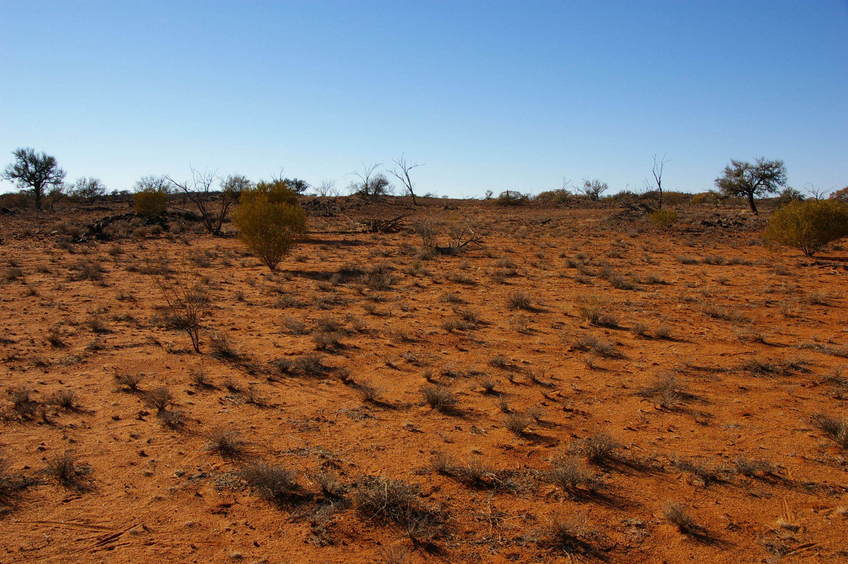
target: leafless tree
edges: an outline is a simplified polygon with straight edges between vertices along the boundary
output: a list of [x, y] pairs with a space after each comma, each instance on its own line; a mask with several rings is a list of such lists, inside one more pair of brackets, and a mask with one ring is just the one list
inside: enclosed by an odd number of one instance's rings
[[390, 171], [390, 172], [402, 185], [406, 191], [410, 194], [413, 205], [417, 205], [416, 195], [414, 191], [414, 184], [411, 178], [410, 173], [413, 169], [423, 165], [419, 163], [409, 163], [405, 158], [403, 154], [399, 159], [394, 160], [395, 168]]
[[664, 166], [667, 161], [665, 154], [659, 161], [654, 154], [652, 168], [651, 172], [658, 191], [659, 199], [658, 206], [661, 210], [663, 206], [663, 188], [662, 184], [663, 180]]
[[450, 237], [449, 248], [453, 253], [457, 253], [469, 246], [474, 245], [480, 245], [482, 241], [482, 237], [470, 223], [465, 225], [452, 227], [450, 231]]
[[189, 337], [195, 352], [201, 353], [200, 331], [203, 319], [211, 312], [211, 302], [204, 286], [199, 282], [192, 283], [187, 276], [183, 276], [174, 280], [169, 280], [165, 275], [155, 276], [156, 283], [159, 287], [166, 304], [168, 314], [165, 322], [170, 328], [185, 332]]
[[805, 192], [811, 196], [815, 200], [822, 200], [827, 199], [828, 195], [828, 191], [811, 185], [805, 189]]
[[213, 172], [191, 169], [191, 180], [178, 182], [169, 176], [166, 177], [168, 181], [181, 191], [196, 208], [207, 231], [214, 236], [220, 236], [222, 227], [230, 208], [237, 198], [236, 193], [224, 186], [220, 205], [216, 212], [211, 205], [212, 188], [217, 178]]
[[157, 176], [150, 175], [141, 177], [135, 184], [134, 187], [134, 192], [151, 191], [168, 193], [170, 188], [168, 179], [164, 176]]
[[323, 180], [318, 186], [314, 187], [317, 195], [323, 197], [334, 196], [338, 196], [338, 191], [335, 186], [335, 182], [331, 180]]

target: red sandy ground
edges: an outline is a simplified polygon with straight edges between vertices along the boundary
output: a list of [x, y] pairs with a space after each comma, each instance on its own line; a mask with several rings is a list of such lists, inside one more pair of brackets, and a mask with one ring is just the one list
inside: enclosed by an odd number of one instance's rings
[[[312, 234], [271, 275], [234, 237], [214, 238], [190, 229], [178, 234], [144, 232], [114, 242], [65, 245], [56, 225], [62, 220], [83, 223], [110, 212], [85, 210], [56, 215], [0, 217], [0, 269], [9, 268], [0, 285], [0, 384], [4, 391], [27, 386], [39, 403], [58, 390], [73, 389], [80, 409], [45, 408], [46, 419], [20, 420], [3, 395], [0, 448], [7, 474], [41, 477], [0, 515], [0, 562], [401, 562], [547, 562], [596, 559], [617, 562], [710, 562], [839, 561], [848, 555], [848, 460], [844, 451], [810, 420], [815, 414], [846, 417], [848, 334], [847, 252], [838, 246], [810, 260], [793, 250], [767, 250], [755, 230], [702, 227], [702, 215], [747, 215], [742, 211], [681, 210], [683, 220], [668, 233], [651, 228], [643, 219], [615, 221], [615, 210], [499, 208], [485, 202], [429, 202], [421, 208], [362, 208], [349, 216], [411, 214], [408, 225], [427, 217], [440, 228], [442, 245], [451, 226], [474, 224], [484, 241], [455, 256], [415, 257], [421, 240], [411, 231], [389, 234], [352, 233], [348, 216], [311, 219]], [[402, 527], [375, 522], [355, 509], [356, 492], [366, 476], [384, 476], [420, 486], [420, 503], [448, 511], [450, 528], [425, 546], [413, 543]], [[305, 489], [317, 495], [316, 472], [333, 472], [347, 488], [346, 500], [329, 508], [314, 501], [279, 509], [243, 485], [236, 472], [252, 458], [292, 469]], [[164, 261], [173, 271], [169, 283], [205, 284], [214, 305], [201, 333], [204, 354], [194, 354], [187, 335], [160, 325], [164, 296], [146, 267]], [[616, 454], [625, 463], [597, 464], [576, 456], [604, 485], [599, 496], [570, 496], [544, 479], [553, 461], [595, 433], [608, 433], [620, 446]], [[294, 335], [283, 321], [293, 317], [314, 334], [315, 321], [329, 316], [343, 326], [342, 349], [318, 352], [332, 371], [320, 378], [278, 375], [271, 362], [317, 352], [313, 334]], [[491, 470], [514, 470], [521, 487], [513, 492], [470, 486], [432, 469], [433, 454], [446, 453], [457, 464], [480, 461]], [[184, 430], [167, 429], [141, 395], [117, 390], [115, 373], [143, 374], [142, 391], [167, 386], [187, 420]], [[90, 468], [90, 490], [67, 489], [42, 472], [49, 461], [68, 450]], [[588, 550], [551, 546], [546, 526], [557, 512], [581, 519]], [[206, 449], [213, 429], [236, 429], [249, 444], [250, 459], [234, 462]], [[393, 268], [391, 289], [374, 290], [360, 280], [332, 279], [332, 274], [347, 266]], [[425, 405], [421, 390], [430, 380], [455, 392], [462, 414], [443, 414]], [[664, 516], [671, 503], [680, 503], [703, 529], [703, 537], [684, 534]], [[620, 328], [594, 327], [580, 312], [586, 299], [617, 319]], [[670, 374], [688, 395], [644, 397], [638, 393]], [[104, 267], [103, 281], [72, 280], [74, 263], [94, 260]], [[623, 358], [606, 358], [578, 346], [586, 335], [614, 344]], [[748, 477], [732, 471], [738, 457], [769, 462], [773, 470]], [[210, 335], [225, 334], [241, 361], [215, 359]], [[537, 408], [525, 433], [518, 436], [504, 426], [509, 414]], [[457, 307], [478, 314], [477, 328], [446, 330]], [[686, 461], [715, 469], [719, 483], [707, 483], [685, 467]], [[532, 310], [510, 310], [509, 299], [518, 291], [530, 297]], [[604, 267], [634, 284], [634, 289], [615, 289]], [[191, 373], [203, 370], [216, 388], [196, 387]], [[380, 402], [365, 401], [358, 385], [377, 387]], [[653, 338], [660, 325], [670, 330], [670, 338]], [[48, 344], [51, 328], [66, 346]], [[482, 393], [489, 378], [500, 395]], [[249, 404], [251, 388], [262, 405]]]

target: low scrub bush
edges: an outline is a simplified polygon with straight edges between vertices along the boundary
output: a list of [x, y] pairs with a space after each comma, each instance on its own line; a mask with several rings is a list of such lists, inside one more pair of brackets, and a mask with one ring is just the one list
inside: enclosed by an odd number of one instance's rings
[[426, 506], [419, 500], [420, 492], [418, 486], [401, 481], [380, 477], [367, 477], [361, 483], [354, 500], [359, 515], [365, 519], [381, 524], [393, 524], [401, 527], [414, 542], [430, 542], [434, 539], [444, 535], [448, 531], [447, 514], [437, 509]]
[[659, 209], [650, 213], [648, 217], [649, 221], [656, 227], [663, 229], [669, 229], [678, 221], [678, 215], [676, 211], [669, 209]]
[[271, 271], [275, 271], [283, 256], [287, 254], [295, 244], [297, 240], [306, 230], [306, 215], [298, 203], [296, 194], [282, 182], [266, 183], [259, 182], [255, 188], [242, 191], [240, 197], [240, 203], [234, 214], [234, 221], [239, 229], [239, 236], [246, 245]]
[[165, 191], [153, 189], [145, 189], [134, 194], [133, 198], [136, 215], [151, 219], [158, 218], [166, 211], [167, 203], [167, 195]]
[[272, 503], [283, 507], [297, 503], [307, 498], [307, 492], [298, 484], [295, 473], [286, 468], [260, 463], [245, 466], [238, 475], [262, 498]]
[[808, 201], [795, 201], [784, 206], [773, 213], [764, 234], [767, 241], [799, 249], [807, 256], [812, 256], [832, 241], [848, 236], [848, 204], [835, 200], [810, 200]]
[[519, 192], [511, 190], [507, 190], [500, 193], [496, 200], [496, 204], [504, 206], [517, 206], [526, 204], [529, 200], [528, 196]]
[[575, 196], [570, 191], [563, 189], [553, 189], [555, 190], [543, 191], [536, 195], [534, 199], [537, 202], [548, 205], [565, 205], [575, 201]]

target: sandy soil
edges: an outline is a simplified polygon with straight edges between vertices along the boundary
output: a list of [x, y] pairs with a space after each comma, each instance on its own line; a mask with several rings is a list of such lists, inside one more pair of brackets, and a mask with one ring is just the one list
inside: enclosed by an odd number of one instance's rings
[[[618, 210], [503, 208], [479, 202], [430, 201], [415, 210], [387, 204], [310, 220], [311, 235], [272, 274], [233, 237], [212, 238], [190, 223], [167, 232], [142, 227], [115, 241], [68, 244], [74, 226], [122, 210], [88, 209], [36, 218], [29, 214], [0, 217], [0, 414], [0, 447], [9, 493], [0, 516], [0, 562], [548, 562], [582, 560], [621, 562], [830, 562], [848, 558], [848, 454], [828, 432], [828, 420], [848, 417], [848, 298], [848, 252], [839, 245], [810, 260], [791, 250], [766, 249], [748, 218], [737, 229], [704, 226], [703, 218], [748, 215], [742, 210], [681, 210], [684, 219], [668, 233], [654, 230], [642, 219], [615, 219]], [[351, 219], [412, 213], [405, 223], [430, 222], [447, 246], [450, 228], [472, 224], [483, 240], [455, 254], [427, 255], [411, 229], [391, 234], [355, 233]], [[193, 352], [188, 334], [170, 327], [164, 293], [200, 285], [209, 297], [200, 335], [202, 355]], [[287, 495], [270, 500], [245, 479], [258, 462], [293, 471]], [[375, 476], [417, 485], [418, 492], [368, 505], [364, 495], [390, 491]], [[136, 392], [126, 388], [127, 376], [142, 376]]]

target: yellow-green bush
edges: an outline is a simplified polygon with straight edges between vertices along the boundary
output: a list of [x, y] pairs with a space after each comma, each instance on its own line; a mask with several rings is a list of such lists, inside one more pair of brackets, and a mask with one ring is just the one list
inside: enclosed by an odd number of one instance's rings
[[240, 195], [240, 203], [233, 216], [234, 222], [239, 229], [239, 236], [246, 246], [273, 272], [282, 258], [293, 246], [306, 229], [305, 213], [298, 203], [296, 194], [282, 181], [269, 183], [259, 182], [255, 188], [243, 190]]
[[148, 218], [156, 218], [160, 216], [165, 212], [167, 205], [167, 193], [161, 190], [147, 189], [138, 192], [133, 195], [135, 210], [138, 215]]
[[671, 209], [663, 208], [651, 212], [648, 216], [649, 221], [658, 228], [667, 229], [676, 223], [678, 216], [677, 212]]
[[718, 194], [712, 191], [697, 193], [692, 196], [690, 203], [693, 205], [717, 205], [720, 199]]
[[663, 200], [665, 204], [670, 205], [684, 205], [692, 202], [693, 194], [674, 191], [665, 191], [663, 195]]
[[811, 200], [791, 202], [773, 213], [764, 234], [767, 241], [799, 249], [807, 256], [811, 256], [832, 241], [848, 236], [848, 204], [835, 200]]

